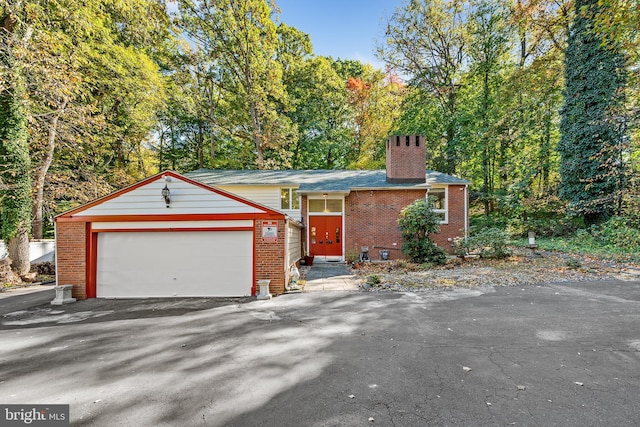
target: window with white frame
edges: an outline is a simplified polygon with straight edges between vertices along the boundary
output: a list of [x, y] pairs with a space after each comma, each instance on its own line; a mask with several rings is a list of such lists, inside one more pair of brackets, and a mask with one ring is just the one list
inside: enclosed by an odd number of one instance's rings
[[296, 188], [281, 188], [281, 209], [286, 210], [298, 210], [300, 209], [298, 192]]
[[309, 199], [308, 208], [309, 213], [339, 213], [343, 211], [342, 199], [336, 199], [324, 198], [322, 199]]
[[431, 197], [434, 203], [433, 210], [437, 215], [441, 217], [440, 223], [444, 224], [448, 223], [448, 209], [447, 188], [434, 188], [427, 191], [427, 196]]

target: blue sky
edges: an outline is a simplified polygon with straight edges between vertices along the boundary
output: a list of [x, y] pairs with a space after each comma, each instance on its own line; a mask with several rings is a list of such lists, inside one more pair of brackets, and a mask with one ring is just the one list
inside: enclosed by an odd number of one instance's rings
[[383, 68], [383, 64], [375, 58], [375, 51], [376, 41], [382, 42], [386, 20], [394, 11], [396, 7], [402, 5], [402, 0], [276, 0], [276, 4], [281, 10], [280, 20], [288, 25], [292, 26], [310, 35], [314, 54], [336, 58], [360, 60], [365, 63], [369, 63], [379, 68]]

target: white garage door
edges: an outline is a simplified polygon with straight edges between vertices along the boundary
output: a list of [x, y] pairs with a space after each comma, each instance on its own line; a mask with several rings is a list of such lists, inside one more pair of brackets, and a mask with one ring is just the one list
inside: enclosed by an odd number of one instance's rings
[[99, 233], [98, 239], [97, 282], [97, 297], [161, 297], [184, 296], [250, 296], [253, 278], [253, 233], [249, 231], [209, 231], [207, 232], [109, 232]]

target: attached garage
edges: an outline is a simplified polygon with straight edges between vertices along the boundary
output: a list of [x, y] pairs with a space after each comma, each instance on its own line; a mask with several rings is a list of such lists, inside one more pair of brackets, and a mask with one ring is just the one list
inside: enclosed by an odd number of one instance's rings
[[[249, 231], [212, 231], [200, 232], [190, 231], [178, 232], [104, 232], [98, 234], [97, 269], [96, 279], [97, 297], [165, 297], [178, 296], [185, 297], [208, 296], [247, 296], [252, 294], [253, 270], [253, 233]], [[185, 248], [179, 251], [171, 250], [175, 248]]]
[[120, 298], [163, 297], [226, 297], [256, 295], [256, 280], [269, 279], [271, 293], [283, 294], [291, 265], [299, 259], [299, 247], [292, 238], [302, 226], [283, 213], [195, 181], [170, 171], [166, 171], [125, 189], [56, 217], [56, 245], [57, 277], [59, 285], [73, 284], [73, 296], [79, 299], [97, 297]]

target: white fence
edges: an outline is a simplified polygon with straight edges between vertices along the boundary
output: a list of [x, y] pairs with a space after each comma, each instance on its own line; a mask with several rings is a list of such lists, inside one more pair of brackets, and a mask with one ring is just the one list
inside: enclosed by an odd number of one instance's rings
[[[29, 256], [30, 262], [36, 262], [53, 261], [55, 248], [55, 240], [39, 240], [37, 241], [31, 241], [29, 249]], [[0, 259], [4, 258], [8, 255], [6, 245], [4, 241], [0, 239]]]

